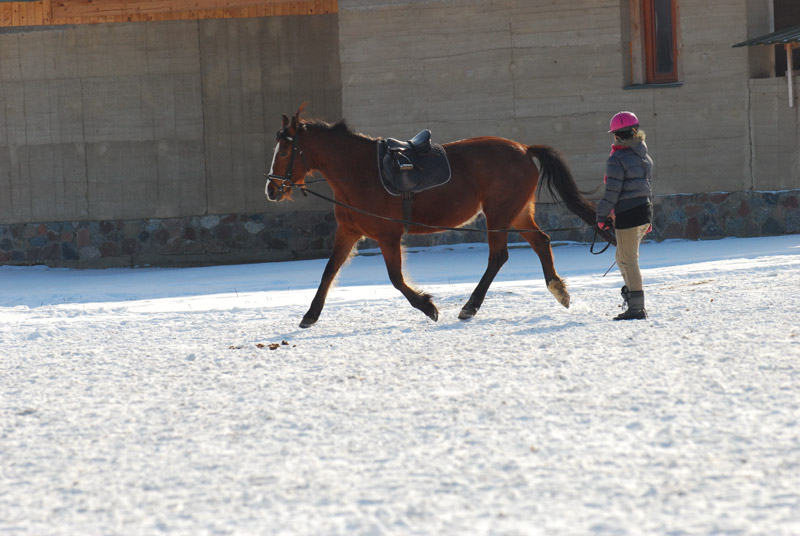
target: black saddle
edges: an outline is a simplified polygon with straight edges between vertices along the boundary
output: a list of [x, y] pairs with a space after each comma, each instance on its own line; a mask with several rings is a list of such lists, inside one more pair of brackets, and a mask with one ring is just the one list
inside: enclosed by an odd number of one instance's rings
[[408, 195], [445, 184], [450, 180], [451, 172], [447, 156], [442, 146], [431, 142], [431, 131], [426, 129], [419, 133], [411, 139], [405, 142], [393, 138], [389, 138], [379, 141], [377, 153], [379, 173], [383, 185], [387, 192], [395, 196]]
[[426, 152], [430, 150], [431, 146], [431, 131], [426, 129], [417, 134], [412, 139], [405, 142], [392, 138], [387, 138], [385, 141], [387, 148], [390, 152], [404, 152], [409, 151]]

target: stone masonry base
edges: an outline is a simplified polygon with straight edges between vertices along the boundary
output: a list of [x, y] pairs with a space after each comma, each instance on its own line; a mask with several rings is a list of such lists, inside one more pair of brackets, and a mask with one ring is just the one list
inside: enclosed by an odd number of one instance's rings
[[[88, 268], [153, 265], [158, 266], [176, 266], [293, 260], [326, 257], [331, 250], [336, 222], [331, 212], [298, 212], [283, 214], [211, 215], [161, 219], [0, 224], [0, 265], [44, 265]], [[650, 240], [679, 239], [716, 239], [726, 237], [746, 237], [800, 233], [800, 190], [774, 192], [755, 192], [751, 191], [660, 196], [655, 199], [655, 220]], [[593, 232], [560, 204], [537, 205], [536, 221], [555, 241], [590, 242]], [[484, 233], [459, 231], [427, 235], [412, 235], [405, 238], [406, 246], [422, 246], [485, 241]], [[469, 227], [485, 228], [484, 219], [480, 218]], [[360, 248], [376, 247], [375, 243], [368, 240], [361, 243]], [[509, 240], [516, 242], [522, 239], [513, 233]]]

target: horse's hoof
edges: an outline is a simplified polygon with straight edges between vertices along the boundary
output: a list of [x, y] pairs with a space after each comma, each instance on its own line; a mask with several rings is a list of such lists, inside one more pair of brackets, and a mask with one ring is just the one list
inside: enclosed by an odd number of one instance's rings
[[438, 309], [434, 303], [433, 303], [431, 295], [427, 294], [422, 295], [423, 301], [417, 308], [423, 312], [427, 316], [435, 322], [438, 321], [439, 315]]
[[477, 308], [473, 306], [469, 305], [465, 305], [460, 312], [458, 316], [459, 320], [466, 320], [470, 319], [475, 316], [477, 312]]
[[306, 318], [305, 316], [299, 325], [299, 327], [304, 329], [308, 328], [312, 326], [316, 323], [317, 319]]
[[425, 310], [423, 311], [429, 318], [435, 322], [437, 322], [439, 317], [439, 313], [437, 307], [433, 303], [429, 303]]
[[547, 285], [548, 290], [552, 293], [562, 306], [569, 308], [570, 301], [570, 297], [565, 284], [562, 279], [552, 279]]

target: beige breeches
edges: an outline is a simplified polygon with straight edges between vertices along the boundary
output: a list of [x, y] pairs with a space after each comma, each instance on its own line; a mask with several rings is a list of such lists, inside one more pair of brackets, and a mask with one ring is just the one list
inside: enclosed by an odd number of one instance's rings
[[646, 234], [651, 224], [644, 224], [644, 225], [627, 229], [616, 229], [616, 238], [617, 242], [616, 259], [619, 268], [624, 281], [627, 286], [629, 291], [639, 291], [643, 290], [643, 285], [641, 273], [639, 267], [639, 247], [640, 243]]

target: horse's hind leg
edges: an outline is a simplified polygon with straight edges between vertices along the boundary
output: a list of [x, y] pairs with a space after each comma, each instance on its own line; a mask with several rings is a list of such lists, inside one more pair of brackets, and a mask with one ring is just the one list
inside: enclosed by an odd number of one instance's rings
[[326, 266], [318, 289], [308, 311], [304, 316], [300, 324], [300, 328], [307, 328], [315, 324], [319, 317], [327, 296], [329, 290], [339, 270], [349, 257], [355, 244], [362, 238], [360, 234], [354, 232], [345, 230], [340, 226], [336, 230], [333, 249], [331, 256]]
[[460, 312], [458, 318], [462, 320], [468, 319], [473, 317], [481, 306], [484, 300], [489, 287], [493, 281], [500, 269], [508, 259], [507, 233], [489, 233], [488, 241], [489, 243], [489, 258], [487, 268], [484, 274], [469, 299]]
[[438, 309], [432, 301], [432, 297], [428, 294], [420, 293], [408, 286], [405, 281], [402, 271], [402, 253], [400, 243], [400, 236], [389, 239], [379, 240], [379, 244], [387, 269], [389, 277], [394, 287], [398, 289], [406, 298], [412, 306], [420, 310], [434, 321], [438, 321]]
[[569, 308], [570, 298], [564, 282], [557, 273], [554, 266], [552, 250], [550, 244], [550, 237], [545, 233], [540, 230], [534, 219], [532, 210], [524, 210], [517, 218], [514, 223], [514, 226], [519, 229], [534, 229], [538, 231], [520, 233], [523, 238], [528, 242], [537, 254], [541, 262], [547, 287], [557, 300], [565, 307]]

